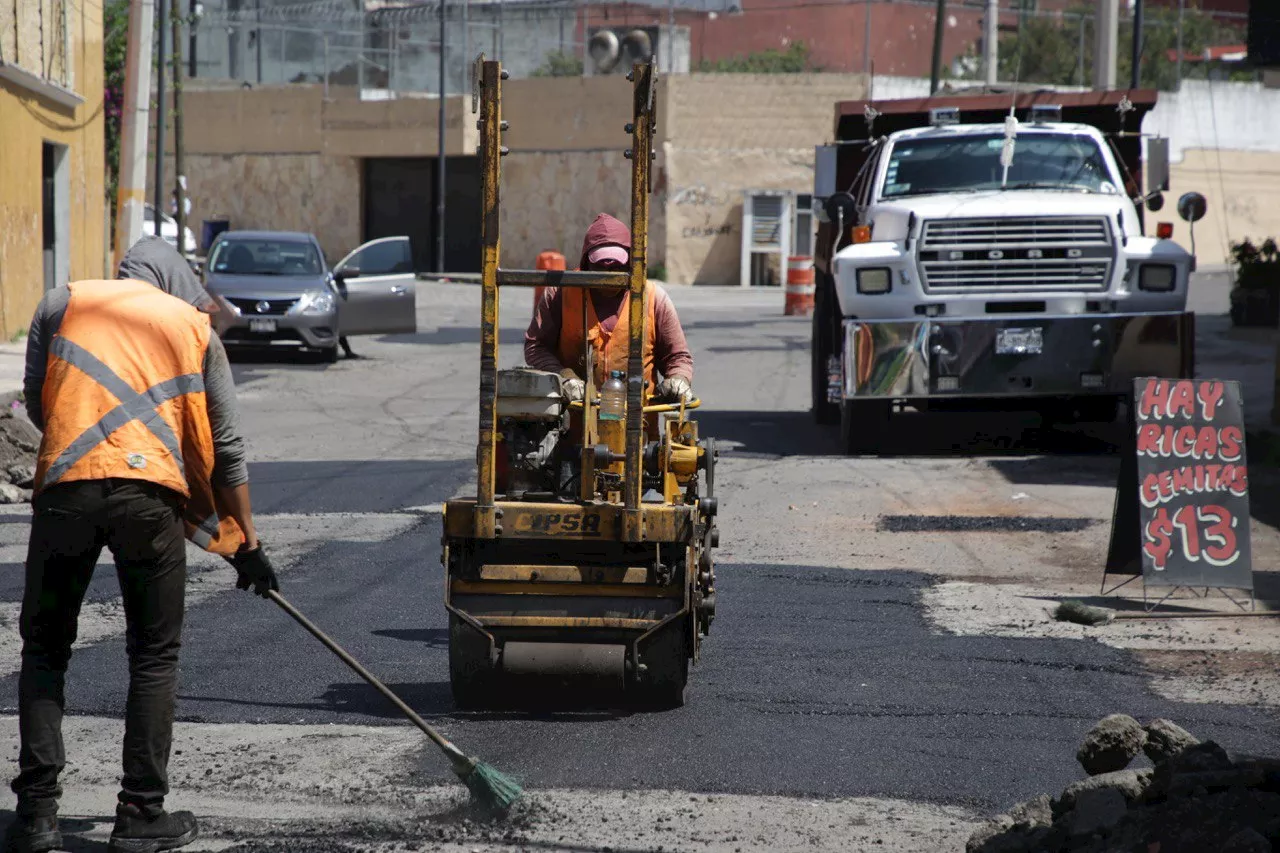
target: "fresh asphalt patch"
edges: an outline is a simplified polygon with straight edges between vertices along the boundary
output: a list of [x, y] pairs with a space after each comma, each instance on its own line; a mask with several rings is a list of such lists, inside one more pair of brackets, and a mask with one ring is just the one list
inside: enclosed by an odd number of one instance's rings
[[[528, 787], [644, 789], [829, 797], [882, 796], [990, 808], [1006, 805], [1039, 791], [1059, 789], [1080, 776], [1071, 757], [1083, 733], [1105, 714], [1123, 711], [1142, 719], [1168, 717], [1233, 749], [1275, 753], [1280, 742], [1270, 716], [1248, 708], [1181, 704], [1160, 699], [1147, 690], [1143, 668], [1129, 653], [1090, 642], [940, 635], [929, 628], [919, 608], [920, 594], [932, 580], [916, 571], [855, 571], [803, 566], [725, 564], [718, 567], [720, 606], [683, 710], [640, 713], [622, 703], [584, 706], [546, 694], [538, 711], [455, 712], [449, 694], [438, 518], [426, 517], [410, 531], [380, 543], [329, 542], [287, 576], [283, 591], [295, 604], [464, 749], [515, 775]], [[219, 723], [404, 724], [392, 707], [269, 603], [231, 590], [188, 611], [177, 714], [182, 720]], [[118, 716], [126, 696], [123, 639], [116, 638], [76, 654], [68, 687], [68, 708], [75, 713]], [[448, 767], [424, 741], [418, 781], [425, 785], [448, 781]], [[4, 696], [16, 696], [16, 679], [9, 679]]]

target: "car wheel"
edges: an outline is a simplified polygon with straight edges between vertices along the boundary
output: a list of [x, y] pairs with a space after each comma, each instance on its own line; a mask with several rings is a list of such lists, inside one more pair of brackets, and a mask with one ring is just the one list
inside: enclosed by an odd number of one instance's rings
[[326, 348], [321, 351], [321, 362], [327, 364], [334, 364], [338, 362], [339, 358], [339, 347], [335, 344], [334, 346]]

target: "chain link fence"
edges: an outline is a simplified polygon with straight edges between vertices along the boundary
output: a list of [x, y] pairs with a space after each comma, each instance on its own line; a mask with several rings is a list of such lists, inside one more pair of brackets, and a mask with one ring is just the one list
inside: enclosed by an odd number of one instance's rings
[[[653, 55], [661, 73], [743, 72], [790, 73], [809, 71], [858, 72], [907, 77], [929, 77], [932, 40], [915, 38], [920, 31], [932, 34], [936, 3], [929, 0], [762, 0], [744, 9], [741, 0], [673, 0], [650, 2], [587, 2], [583, 0], [445, 0], [442, 40], [439, 2], [395, 5], [354, 0], [278, 3], [262, 0], [192, 0], [191, 76], [259, 85], [307, 82], [397, 92], [439, 93], [440, 49], [445, 49], [446, 92], [469, 92], [471, 62], [479, 52], [501, 59], [514, 77], [623, 73], [633, 59]], [[1092, 84], [1095, 31], [1092, 3], [1040, 8], [1028, 0], [1001, 0], [999, 7], [999, 81], [1088, 87]], [[1246, 15], [1168, 7], [1148, 8], [1143, 27], [1141, 85], [1173, 90], [1187, 76], [1253, 79], [1231, 51], [1245, 43]], [[983, 79], [984, 0], [949, 0], [944, 28], [944, 79]], [[1133, 21], [1124, 13], [1120, 25], [1117, 85], [1128, 86]]]

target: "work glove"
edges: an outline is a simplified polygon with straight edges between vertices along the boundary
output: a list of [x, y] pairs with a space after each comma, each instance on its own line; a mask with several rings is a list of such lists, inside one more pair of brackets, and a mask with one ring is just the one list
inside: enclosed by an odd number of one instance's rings
[[680, 376], [665, 377], [659, 384], [654, 395], [655, 401], [669, 403], [689, 403], [694, 399], [691, 384], [688, 380]]
[[566, 369], [560, 372], [561, 380], [562, 392], [570, 402], [580, 402], [584, 400], [585, 394], [585, 384], [584, 380], [580, 379], [572, 369]]
[[235, 569], [238, 576], [236, 587], [241, 590], [249, 590], [251, 585], [256, 595], [266, 598], [268, 591], [279, 591], [279, 584], [274, 570], [263, 546], [260, 542], [256, 549], [239, 551], [233, 556], [227, 558]]

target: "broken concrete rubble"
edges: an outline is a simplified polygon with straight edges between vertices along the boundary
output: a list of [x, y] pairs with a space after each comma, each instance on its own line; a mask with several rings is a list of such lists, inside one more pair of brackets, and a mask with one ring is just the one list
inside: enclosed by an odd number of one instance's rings
[[[1233, 756], [1213, 741], [1200, 742], [1194, 735], [1166, 720], [1157, 720], [1145, 727], [1146, 734], [1156, 733], [1153, 751], [1164, 756], [1153, 768], [1125, 769], [1094, 775], [1070, 785], [1051, 804], [1051, 820], [1044, 820], [1045, 794], [1019, 805], [974, 831], [966, 847], [966, 853], [1100, 853], [1104, 851], [1157, 851], [1161, 853], [1228, 853], [1280, 850], [1280, 760]], [[1087, 737], [1088, 755], [1103, 754], [1106, 743], [1133, 744], [1133, 727], [1114, 716], [1104, 719]], [[1040, 816], [1041, 820], [1026, 820], [1027, 814]]]
[[1121, 714], [1115, 714], [1102, 719], [1086, 736], [1077, 754], [1077, 759], [1086, 772], [1092, 775], [1122, 770], [1141, 752], [1147, 738], [1147, 733], [1134, 717]]
[[25, 409], [15, 394], [0, 396], [0, 473], [0, 504], [24, 503], [31, 500], [31, 490], [34, 484], [36, 458], [41, 439], [41, 433], [26, 416]]
[[1159, 763], [1200, 742], [1194, 735], [1169, 720], [1155, 719], [1145, 727], [1147, 738], [1142, 750], [1153, 763]]

